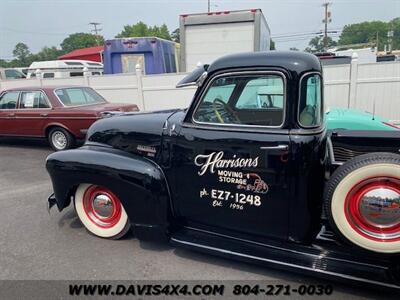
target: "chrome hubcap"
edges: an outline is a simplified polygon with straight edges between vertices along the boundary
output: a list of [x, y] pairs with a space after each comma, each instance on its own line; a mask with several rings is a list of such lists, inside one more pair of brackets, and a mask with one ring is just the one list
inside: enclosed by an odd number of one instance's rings
[[92, 205], [94, 214], [99, 218], [110, 218], [113, 214], [114, 210], [114, 206], [112, 201], [111, 198], [106, 195], [102, 194], [98, 194], [93, 200]]
[[60, 132], [61, 131], [57, 131], [53, 133], [52, 138], [52, 142], [55, 147], [60, 150], [64, 149], [66, 147], [67, 143], [67, 139], [64, 133]]
[[395, 226], [400, 224], [400, 194], [394, 190], [382, 187], [371, 190], [362, 196], [360, 203], [360, 212], [363, 217], [367, 222], [376, 227], [381, 228], [387, 228]]

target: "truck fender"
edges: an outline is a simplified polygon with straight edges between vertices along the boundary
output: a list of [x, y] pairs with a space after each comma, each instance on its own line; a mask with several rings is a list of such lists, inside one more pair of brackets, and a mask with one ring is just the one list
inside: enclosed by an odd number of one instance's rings
[[56, 152], [47, 157], [46, 166], [52, 181], [56, 203], [59, 211], [70, 205], [78, 186], [84, 183], [100, 185], [108, 188], [119, 197], [136, 235], [139, 239], [151, 240], [155, 239], [159, 240], [167, 237], [168, 227], [172, 209], [168, 184], [162, 169], [154, 162], [146, 158], [111, 148], [96, 146], [85, 146], [79, 149]]

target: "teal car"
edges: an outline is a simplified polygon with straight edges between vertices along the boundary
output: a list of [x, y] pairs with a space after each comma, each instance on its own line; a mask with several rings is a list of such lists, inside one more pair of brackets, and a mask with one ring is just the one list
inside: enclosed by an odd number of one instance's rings
[[400, 129], [400, 128], [395, 125], [390, 123], [389, 120], [382, 118], [367, 112], [363, 112], [358, 110], [342, 108], [330, 108], [326, 113], [326, 122], [328, 130], [338, 129], [361, 130], [378, 130], [395, 131]]

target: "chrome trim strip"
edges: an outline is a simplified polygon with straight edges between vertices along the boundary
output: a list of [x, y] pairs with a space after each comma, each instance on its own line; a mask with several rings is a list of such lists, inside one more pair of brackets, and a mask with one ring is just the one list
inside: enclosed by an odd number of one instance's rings
[[188, 128], [192, 128], [208, 130], [227, 131], [232, 132], [230, 131], [241, 132], [251, 132], [274, 134], [282, 134], [286, 135], [290, 134], [288, 129], [284, 129], [262, 128], [255, 128], [245, 127], [241, 128], [235, 127], [218, 127], [218, 125], [215, 125], [211, 123], [203, 125], [197, 125], [189, 123], [182, 123], [181, 127]]
[[[267, 70], [263, 71], [233, 71], [225, 73], [221, 73], [211, 78], [207, 85], [199, 96], [200, 100], [199, 99], [193, 111], [191, 118], [193, 125], [199, 124], [201, 125], [221, 126], [233, 130], [237, 130], [237, 127], [244, 128], [249, 128], [272, 129], [278, 129], [282, 128], [286, 121], [287, 91], [287, 79], [284, 73], [279, 71], [271, 70], [272, 71]], [[284, 87], [283, 111], [282, 122], [279, 126], [266, 126], [254, 125], [232, 124], [206, 122], [195, 121], [194, 116], [198, 108], [210, 86], [215, 80], [221, 77], [231, 76], [246, 75], [254, 76], [259, 74], [268, 75], [277, 75], [281, 77], [283, 81]]]
[[288, 150], [289, 146], [287, 145], [278, 145], [276, 146], [261, 146], [260, 149], [263, 150]]
[[190, 83], [178, 84], [177, 83], [176, 88], [190, 87], [194, 86], [198, 86], [197, 83], [198, 82], [188, 82]]
[[[260, 246], [267, 247], [275, 249], [289, 252], [299, 254], [304, 254], [304, 252], [285, 248], [266, 244], [250, 240], [235, 237], [209, 231], [192, 227], [184, 226], [184, 228], [192, 230], [206, 233], [214, 235], [231, 239], [248, 243]], [[347, 260], [343, 259], [331, 258], [330, 259], [338, 261], [349, 262], [361, 265], [364, 265], [377, 268], [385, 269], [387, 269], [383, 267], [378, 265], [365, 263], [361, 263]], [[320, 257], [320, 255], [307, 253], [307, 255], [316, 258]]]
[[272, 263], [289, 267], [310, 271], [320, 273], [326, 274], [342, 278], [369, 283], [392, 288], [400, 289], [400, 286], [376, 281], [343, 274], [330, 271], [324, 271], [324, 270], [307, 267], [293, 264], [271, 259], [264, 258], [251, 255], [240, 253], [233, 251], [194, 243], [180, 240], [172, 237], [171, 240], [178, 243], [195, 247], [200, 248], [211, 250], [217, 252], [223, 253], [246, 258], [256, 260]]

